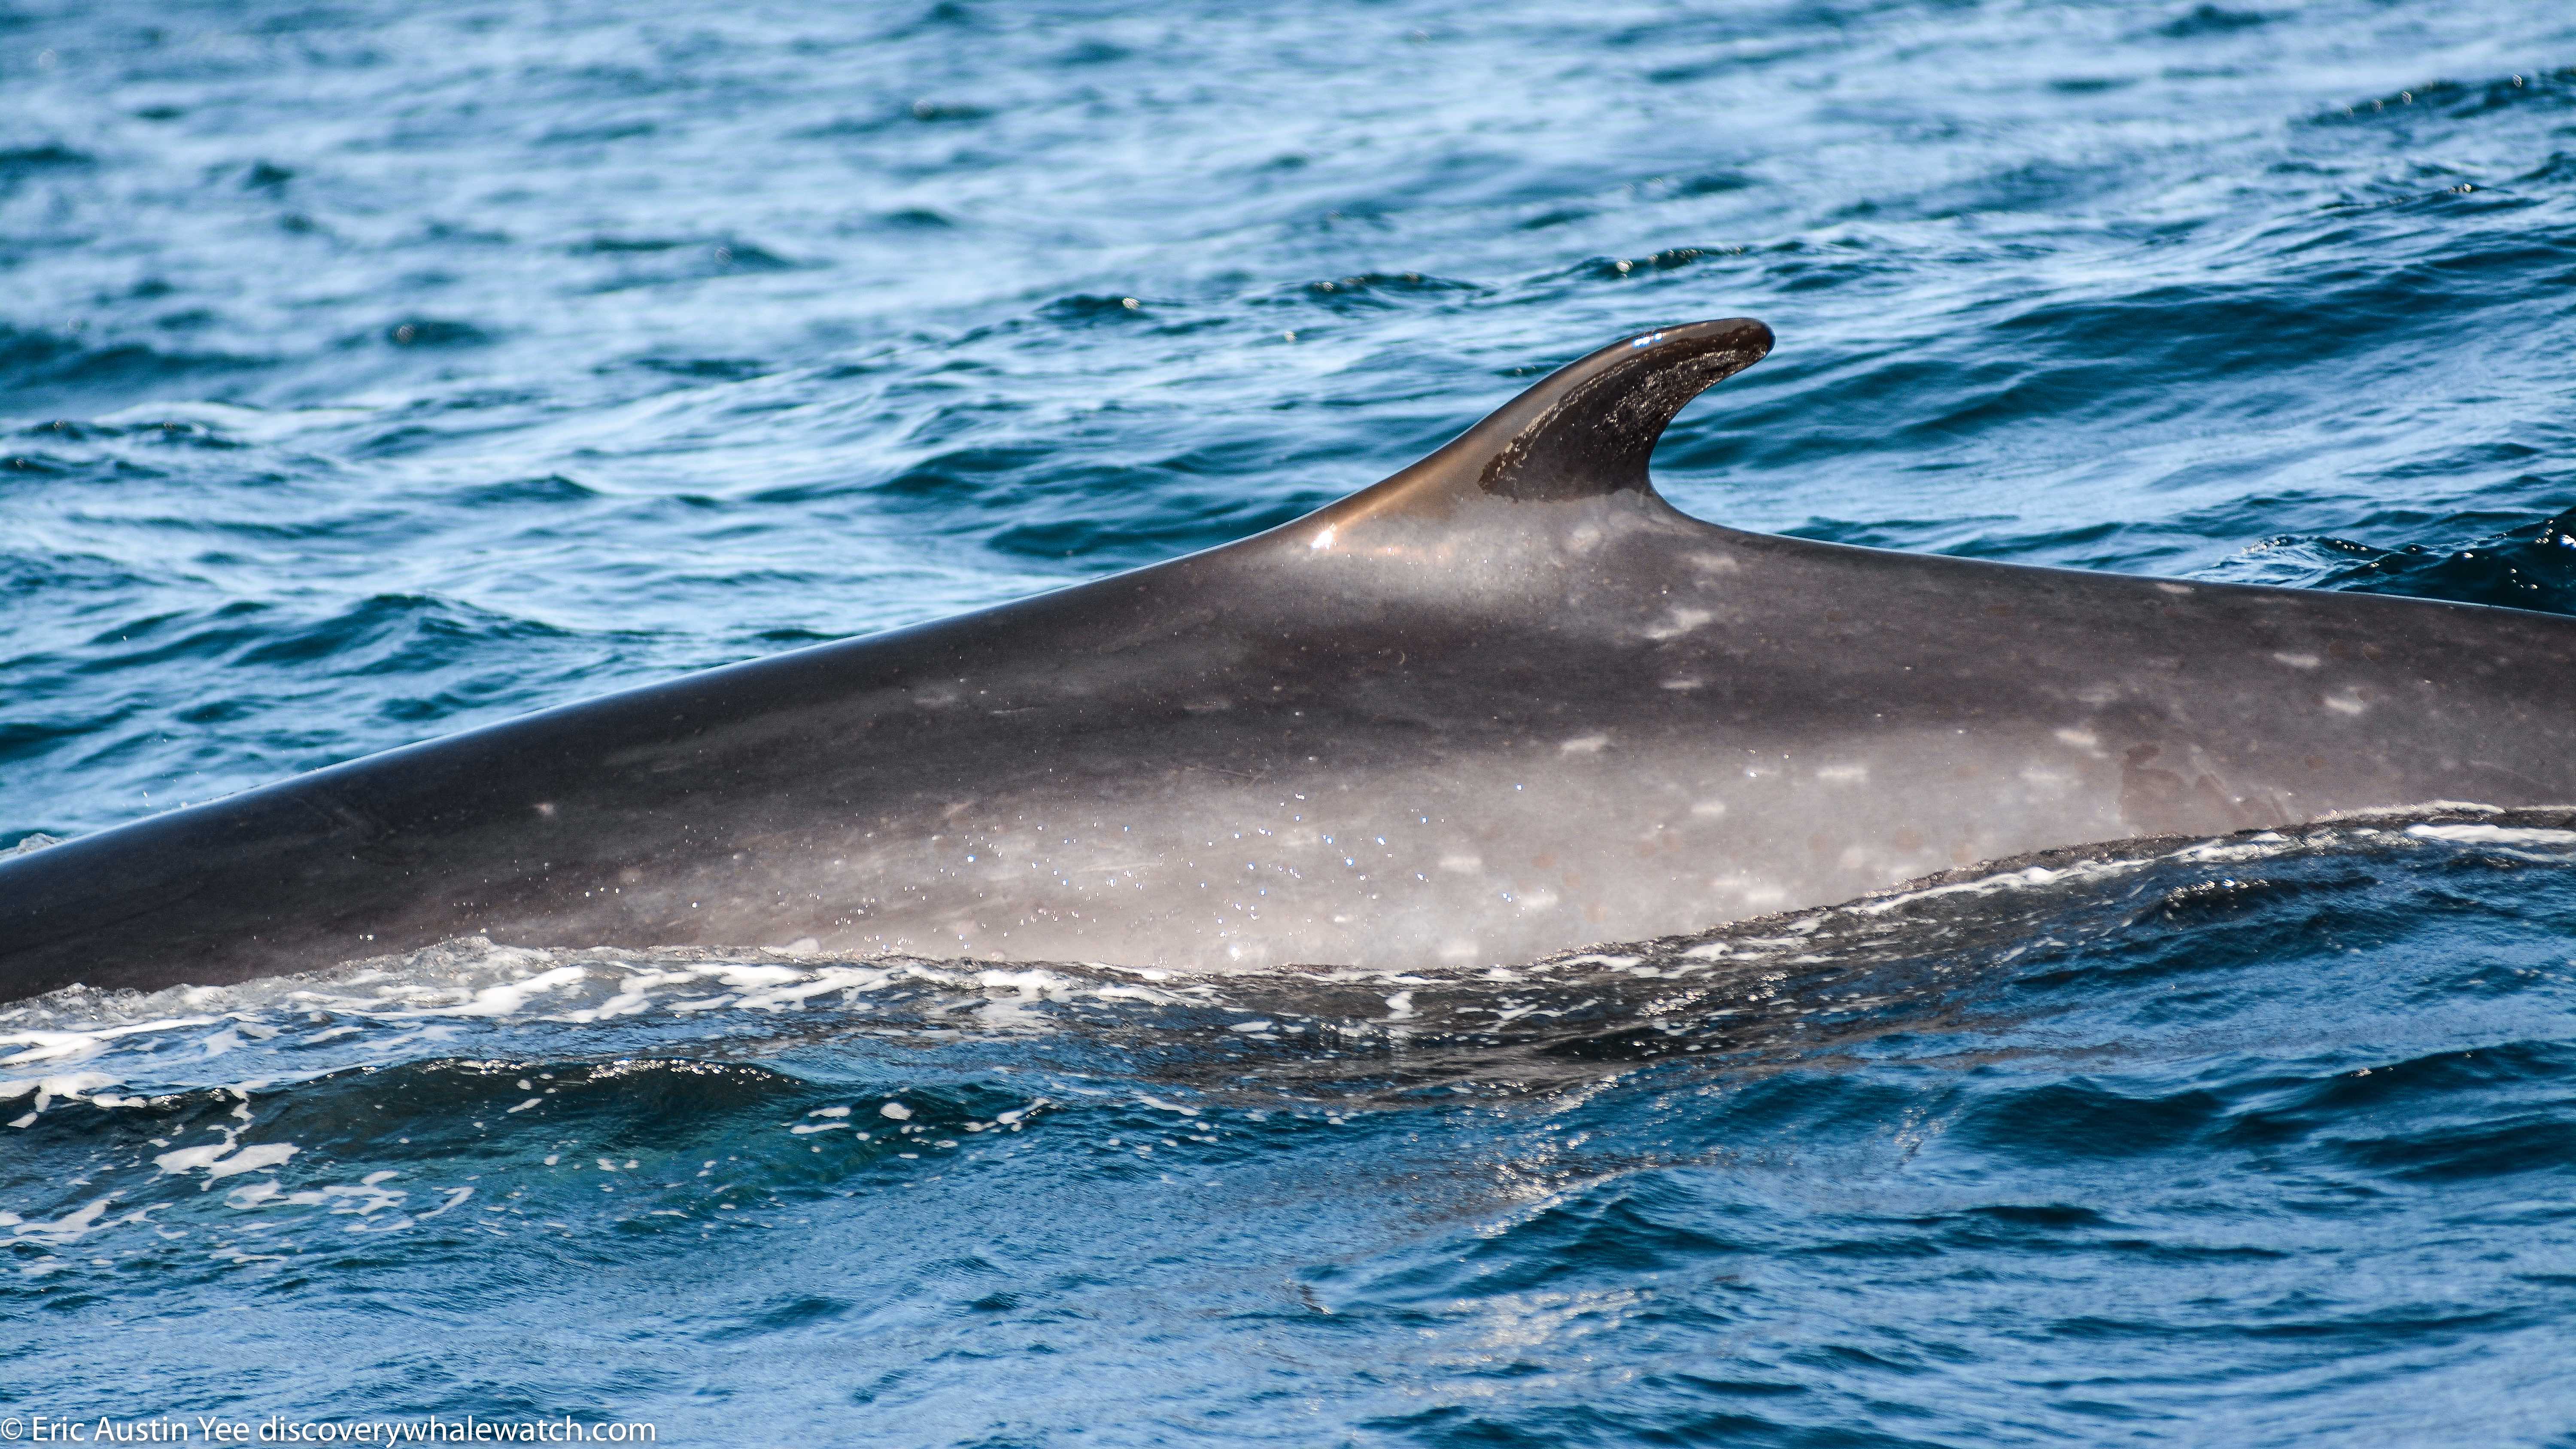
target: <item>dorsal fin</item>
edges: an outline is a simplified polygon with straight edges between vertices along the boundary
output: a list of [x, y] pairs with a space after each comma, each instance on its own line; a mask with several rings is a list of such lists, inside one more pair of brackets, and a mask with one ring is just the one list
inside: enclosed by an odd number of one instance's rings
[[1348, 523], [1363, 517], [1421, 513], [1442, 514], [1479, 496], [1522, 501], [1571, 501], [1635, 491], [1652, 497], [1647, 465], [1662, 430], [1695, 395], [1766, 356], [1774, 340], [1768, 327], [1757, 320], [1738, 318], [1689, 323], [1631, 336], [1563, 366], [1420, 462], [1312, 517], [1319, 521]]
[[1519, 500], [1568, 500], [1625, 491], [1650, 491], [1648, 461], [1663, 430], [1685, 405], [1705, 389], [1764, 358], [1774, 341], [1767, 325], [1747, 318], [1690, 323], [1626, 338], [1557, 370], [1456, 440], [1492, 449], [1476, 472], [1476, 485], [1488, 494]]

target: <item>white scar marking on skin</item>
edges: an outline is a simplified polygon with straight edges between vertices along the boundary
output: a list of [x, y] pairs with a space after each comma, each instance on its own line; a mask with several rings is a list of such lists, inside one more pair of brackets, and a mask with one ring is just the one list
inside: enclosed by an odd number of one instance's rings
[[1672, 610], [1669, 622], [1648, 628], [1644, 632], [1646, 638], [1659, 641], [1674, 638], [1702, 627], [1715, 617], [1710, 610], [1676, 607]]

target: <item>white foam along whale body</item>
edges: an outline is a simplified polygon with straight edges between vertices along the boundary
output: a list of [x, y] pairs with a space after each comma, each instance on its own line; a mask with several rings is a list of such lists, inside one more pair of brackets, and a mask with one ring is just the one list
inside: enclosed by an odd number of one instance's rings
[[1739, 532], [1675, 512], [1647, 482], [1654, 440], [1688, 399], [1768, 352], [1761, 323], [1724, 319], [1622, 340], [1560, 369], [1426, 459], [1313, 515], [1222, 548], [948, 620], [727, 667], [384, 753], [0, 861], [0, 999], [72, 984], [141, 989], [309, 969], [471, 934], [538, 946], [799, 945], [827, 951], [1183, 967], [1513, 963], [1588, 941], [1644, 938], [1843, 899], [1979, 860], [2134, 835], [2225, 832], [2445, 799], [2517, 808], [2576, 801], [2576, 618], [2396, 598], [2181, 582], [1896, 553]]

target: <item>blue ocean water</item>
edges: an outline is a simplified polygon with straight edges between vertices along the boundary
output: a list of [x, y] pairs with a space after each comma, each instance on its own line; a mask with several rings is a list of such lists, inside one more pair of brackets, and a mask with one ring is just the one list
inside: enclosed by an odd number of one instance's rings
[[[417, 7], [4, 0], [0, 65], [0, 842], [89, 831], [385, 747], [709, 665], [912, 622], [1217, 543], [1299, 514], [1409, 463], [1552, 366], [1633, 328], [1758, 315], [1782, 345], [1678, 420], [1655, 465], [1676, 504], [1727, 524], [1907, 550], [2575, 610], [2576, 16], [2522, 3], [1623, 3], [1580, 7], [1357, 0], [1278, 9], [941, 0], [844, 9], [636, 2]], [[665, 1443], [1108, 1444], [2576, 1443], [2576, 821], [2404, 819], [2015, 864], [1976, 886], [1493, 972], [1224, 979], [737, 953], [535, 952], [470, 941], [309, 980], [0, 1006], [0, 1411], [18, 1415], [561, 1416], [655, 1422]]]

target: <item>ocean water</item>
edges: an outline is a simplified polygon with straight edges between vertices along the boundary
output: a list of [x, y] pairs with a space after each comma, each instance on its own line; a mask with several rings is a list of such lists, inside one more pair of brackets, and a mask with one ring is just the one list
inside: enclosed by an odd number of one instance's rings
[[[1550, 367], [1633, 328], [1758, 315], [1780, 348], [1684, 412], [1656, 457], [1658, 485], [1683, 509], [1743, 528], [1988, 558], [2576, 610], [2576, 13], [2517, 3], [1880, 3], [1111, 7], [1073, 3], [371, 5], [0, 2], [0, 843], [86, 832], [389, 746], [705, 666], [913, 622], [1218, 543], [1294, 516], [1409, 463]], [[1434, 969], [1302, 979], [715, 952], [531, 951], [480, 941], [249, 986], [0, 1005], [0, 1414], [644, 1420], [669, 1444], [2576, 1444], [2576, 816], [2454, 812], [2011, 861], [1953, 887], [1466, 976]]]

